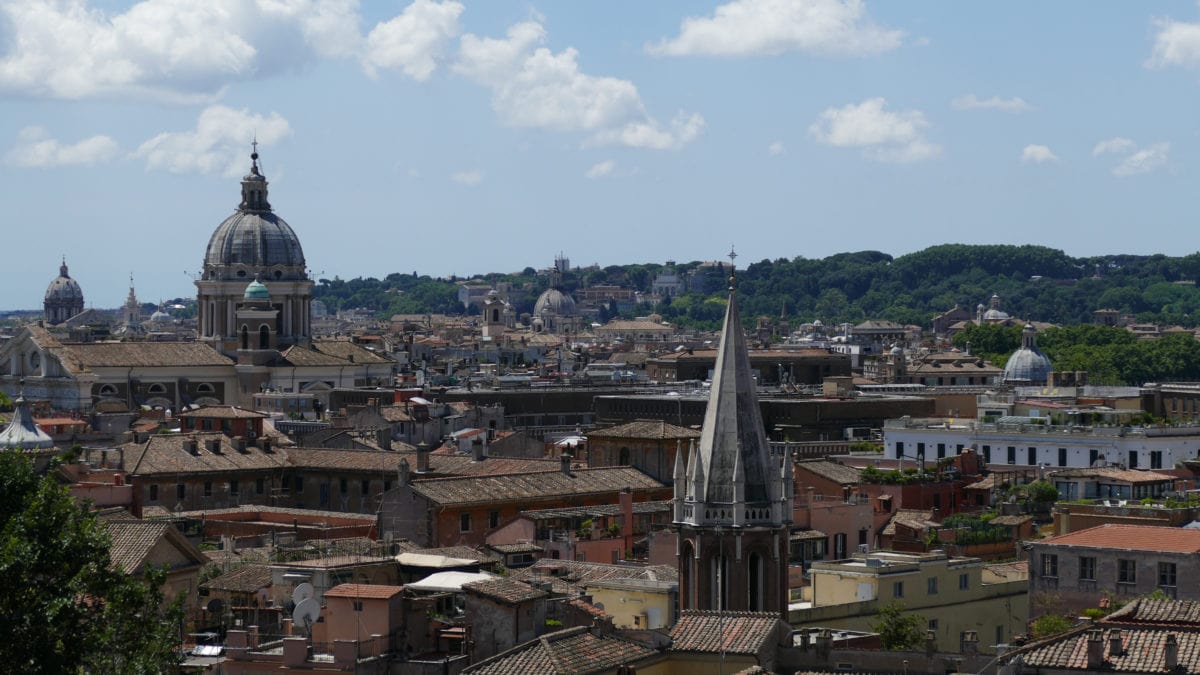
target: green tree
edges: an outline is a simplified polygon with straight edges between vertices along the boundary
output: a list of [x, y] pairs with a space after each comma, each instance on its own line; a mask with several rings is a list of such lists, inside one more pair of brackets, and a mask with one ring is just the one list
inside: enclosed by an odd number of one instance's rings
[[888, 650], [905, 650], [919, 648], [923, 642], [927, 620], [921, 615], [912, 613], [906, 614], [904, 603], [897, 600], [893, 600], [880, 608], [876, 619], [871, 625], [872, 630], [879, 633], [882, 646]]
[[0, 662], [20, 673], [147, 673], [172, 672], [179, 662], [177, 644], [180, 611], [178, 601], [164, 609], [160, 590], [165, 573], [153, 569], [143, 578], [130, 576], [110, 565], [108, 533], [86, 506], [75, 501], [52, 477], [37, 477], [30, 461], [16, 451], [0, 452], [0, 592]]
[[1031, 631], [1035, 639], [1039, 639], [1051, 636], [1065, 632], [1073, 627], [1072, 621], [1062, 616], [1054, 614], [1048, 614], [1038, 618], [1032, 624]]

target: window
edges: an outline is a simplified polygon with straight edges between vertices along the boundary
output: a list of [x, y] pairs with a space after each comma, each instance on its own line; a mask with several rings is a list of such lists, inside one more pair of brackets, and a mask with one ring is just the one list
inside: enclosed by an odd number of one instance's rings
[[969, 590], [969, 573], [960, 573], [958, 583], [959, 590]]
[[893, 598], [904, 598], [904, 583], [901, 581], [897, 581], [893, 583]]
[[1096, 557], [1081, 556], [1079, 559], [1079, 580], [1084, 581], [1095, 581], [1096, 563]]
[[489, 524], [488, 527], [493, 529], [499, 527], [499, 511], [494, 510], [489, 512], [488, 521]]
[[923, 461], [925, 457], [925, 443], [921, 442], [917, 442], [916, 454], [918, 459]]
[[1150, 469], [1159, 469], [1163, 468], [1162, 463], [1162, 451], [1150, 451]]
[[1037, 452], [1037, 448], [1032, 446], [1028, 448], [1027, 456], [1028, 456], [1027, 464], [1032, 465], [1038, 465]]
[[1058, 448], [1058, 466], [1063, 467], [1067, 466], [1067, 448]]
[[896, 455], [897, 458], [904, 458], [904, 443], [901, 441], [897, 441], [895, 445]]
[[229, 493], [231, 496], [235, 496], [239, 495], [240, 489], [240, 482], [235, 479], [229, 481]]
[[344, 495], [348, 493], [348, 481], [345, 477], [341, 478], [339, 483], [340, 493]]
[[383, 491], [385, 492], [390, 491], [391, 487], [391, 481], [389, 480], [385, 480], [383, 484]]
[[370, 494], [370, 481], [365, 479], [361, 481], [360, 494], [365, 497]]
[[176, 493], [177, 499], [181, 500], [186, 497], [186, 487], [184, 483], [180, 482], [176, 484]]
[[1158, 569], [1159, 580], [1158, 585], [1161, 587], [1176, 587], [1176, 563], [1159, 562]]
[[158, 501], [158, 492], [159, 492], [157, 484], [151, 484], [149, 487], [149, 501]]
[[158, 383], [153, 383], [147, 388], [147, 393], [154, 395], [160, 395], [165, 394], [167, 390], [165, 385]]
[[1016, 464], [1016, 448], [1013, 446], [1007, 446], [1007, 464]]
[[991, 463], [991, 449], [990, 445], [984, 445], [982, 448], [983, 454], [983, 458], [985, 463]]
[[212, 497], [212, 481], [205, 481], [203, 488], [203, 497]]
[[1139, 452], [1136, 450], [1130, 450], [1128, 453], [1128, 469], [1134, 469], [1138, 468]]
[[928, 622], [928, 630], [937, 631], [939, 626], [939, 623], [937, 619], [930, 619]]
[[468, 513], [461, 513], [460, 516], [460, 532], [469, 532], [471, 529], [471, 515]]
[[1098, 450], [1094, 449], [1089, 449], [1089, 467], [1095, 466], [1099, 455]]
[[363, 604], [361, 600], [352, 600], [353, 611], [357, 612], [361, 612], [363, 609]]
[[945, 451], [946, 447], [944, 443], [937, 443], [937, 457], [940, 459], [945, 457]]
[[264, 494], [265, 490], [265, 479], [260, 477], [255, 480], [255, 492], [258, 496]]
[[1041, 573], [1043, 577], [1058, 577], [1058, 562], [1056, 554], [1041, 554]]
[[938, 591], [937, 578], [935, 577], [931, 577], [927, 579], [927, 595], [936, 595]]
[[859, 531], [858, 543], [861, 547], [868, 544], [868, 528], [861, 528]]
[[1118, 583], [1132, 584], [1136, 584], [1136, 561], [1125, 559], [1118, 559]]
[[295, 476], [293, 480], [294, 491], [296, 495], [300, 495], [303, 491], [303, 476]]

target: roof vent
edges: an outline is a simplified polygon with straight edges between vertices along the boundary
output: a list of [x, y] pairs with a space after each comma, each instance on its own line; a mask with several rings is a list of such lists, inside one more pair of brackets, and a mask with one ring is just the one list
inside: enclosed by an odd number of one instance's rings
[[198, 443], [197, 439], [193, 438], [189, 438], [184, 440], [184, 449], [190, 454], [194, 456], [199, 454]]

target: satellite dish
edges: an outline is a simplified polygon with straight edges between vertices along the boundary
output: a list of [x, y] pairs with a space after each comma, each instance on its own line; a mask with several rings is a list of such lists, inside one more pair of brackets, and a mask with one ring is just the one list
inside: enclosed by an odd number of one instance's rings
[[219, 598], [213, 598], [208, 603], [206, 610], [211, 613], [216, 614], [220, 614], [224, 608], [224, 602]]
[[311, 631], [311, 626], [316, 622], [319, 617], [320, 611], [320, 606], [314, 598], [307, 598], [297, 604], [292, 614], [293, 624], [303, 626], [307, 631]]
[[296, 586], [292, 594], [293, 601], [297, 604], [314, 596], [314, 588], [312, 584], [308, 582], [302, 582]]

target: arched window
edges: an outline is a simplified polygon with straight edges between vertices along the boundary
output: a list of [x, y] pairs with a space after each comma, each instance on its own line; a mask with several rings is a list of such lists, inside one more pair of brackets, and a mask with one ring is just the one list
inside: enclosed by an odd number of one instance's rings
[[494, 324], [500, 321], [500, 315], [498, 309], [492, 309], [492, 316], [491, 320]]
[[245, 324], [241, 328], [241, 336], [240, 343], [241, 349], [249, 349], [249, 343], [248, 328]]
[[210, 394], [215, 393], [215, 388], [213, 384], [206, 382], [197, 384], [196, 389], [196, 393]]
[[98, 391], [99, 395], [104, 396], [113, 396], [117, 395], [118, 391], [114, 385], [110, 384], [104, 384], [99, 387]]
[[694, 574], [695, 558], [691, 541], [685, 541], [681, 549], [680, 590], [680, 597], [684, 609], [696, 609], [696, 594]]
[[153, 395], [161, 395], [166, 393], [167, 389], [165, 385], [161, 383], [154, 383], [149, 385], [147, 389], [147, 393]]
[[268, 349], [270, 342], [270, 332], [268, 326], [264, 324], [260, 326], [259, 333], [259, 349]]

